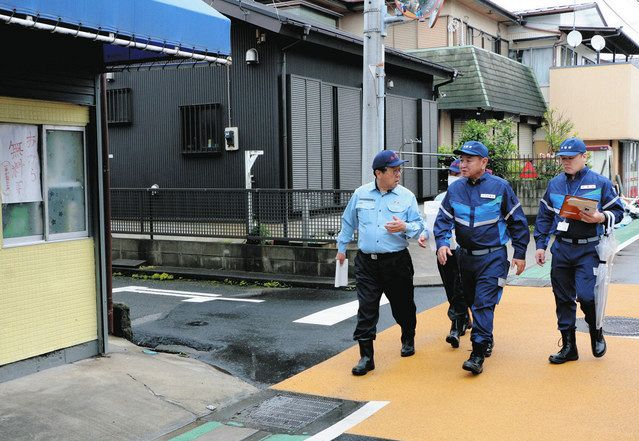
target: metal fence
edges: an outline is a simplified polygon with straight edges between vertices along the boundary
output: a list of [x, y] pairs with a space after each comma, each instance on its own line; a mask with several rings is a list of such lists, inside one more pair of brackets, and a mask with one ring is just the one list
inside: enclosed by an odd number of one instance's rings
[[215, 189], [211, 188], [166, 189], [112, 188], [111, 193], [111, 216], [112, 233], [132, 234], [174, 236], [223, 238], [243, 238], [256, 243], [263, 240], [317, 242], [334, 242], [341, 226], [341, 215], [353, 193], [349, 190]]
[[516, 156], [508, 158], [503, 158], [493, 162], [489, 167], [492, 165], [496, 174], [511, 182], [522, 180], [536, 179], [544, 181], [550, 180], [562, 171], [562, 167], [559, 158], [554, 157]]

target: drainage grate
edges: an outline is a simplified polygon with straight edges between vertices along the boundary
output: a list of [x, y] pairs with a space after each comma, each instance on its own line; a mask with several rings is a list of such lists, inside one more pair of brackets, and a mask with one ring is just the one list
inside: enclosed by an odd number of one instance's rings
[[[603, 324], [604, 334], [619, 336], [639, 336], [639, 319], [637, 318], [614, 316], [606, 316]], [[588, 332], [588, 328], [583, 319], [579, 319], [578, 328], [581, 331]]]
[[332, 400], [293, 396], [277, 395], [257, 405], [242, 411], [233, 418], [234, 420], [257, 425], [286, 430], [298, 430], [310, 424], [340, 406], [341, 402]]

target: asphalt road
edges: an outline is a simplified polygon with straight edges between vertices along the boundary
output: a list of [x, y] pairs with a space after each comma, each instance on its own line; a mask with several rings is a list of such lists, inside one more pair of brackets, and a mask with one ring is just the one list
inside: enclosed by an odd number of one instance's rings
[[[114, 277], [114, 287], [122, 290], [114, 293], [114, 301], [126, 303], [130, 308], [135, 342], [142, 346], [175, 352], [183, 352], [228, 372], [259, 387], [265, 387], [277, 383], [325, 360], [353, 345], [352, 334], [356, 321], [354, 314], [332, 325], [325, 325], [294, 322], [299, 319], [324, 310], [356, 301], [356, 293], [351, 291], [287, 288], [283, 289], [226, 285], [213, 282], [191, 281], [146, 281], [122, 277]], [[416, 288], [415, 297], [418, 313], [446, 301], [443, 287]], [[383, 330], [395, 324], [388, 305], [382, 305], [378, 331]], [[426, 323], [418, 323], [418, 332], [431, 331]], [[442, 342], [449, 329], [440, 329]], [[214, 294], [223, 296], [212, 301]], [[397, 351], [399, 356], [400, 344], [398, 340]]]

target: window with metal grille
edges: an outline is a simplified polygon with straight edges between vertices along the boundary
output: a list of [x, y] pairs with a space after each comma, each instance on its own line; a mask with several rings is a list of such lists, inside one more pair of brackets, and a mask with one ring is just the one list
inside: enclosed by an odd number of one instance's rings
[[220, 103], [180, 106], [182, 153], [187, 154], [198, 153], [219, 153], [222, 149], [222, 111]]
[[113, 124], [132, 123], [131, 88], [123, 88], [121, 89], [113, 89], [107, 90], [107, 118], [108, 123]]

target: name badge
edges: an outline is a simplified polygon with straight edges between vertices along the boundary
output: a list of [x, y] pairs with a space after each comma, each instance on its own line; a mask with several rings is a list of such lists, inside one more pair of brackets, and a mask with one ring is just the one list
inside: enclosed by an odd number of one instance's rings
[[582, 189], [596, 189], [596, 185], [594, 184], [590, 184], [588, 185], [583, 185], [579, 188]]
[[557, 224], [557, 230], [560, 231], [564, 232], [568, 231], [569, 223], [565, 221], [562, 221]]
[[496, 198], [496, 195], [494, 194], [481, 194], [480, 196], [481, 198], [494, 199]]

